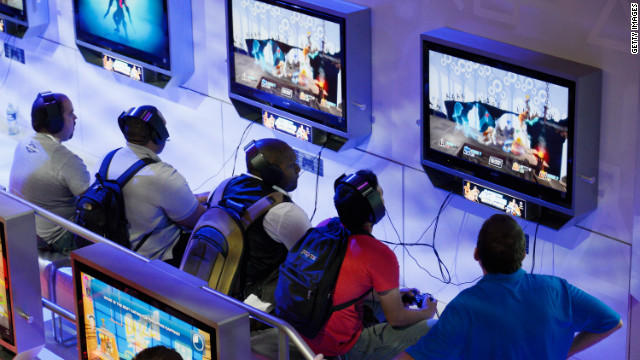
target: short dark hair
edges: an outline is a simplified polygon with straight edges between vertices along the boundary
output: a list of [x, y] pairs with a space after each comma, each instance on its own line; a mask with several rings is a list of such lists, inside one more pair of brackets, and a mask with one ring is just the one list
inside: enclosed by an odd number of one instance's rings
[[[369, 221], [372, 210], [370, 205], [366, 199], [354, 187], [339, 183], [336, 187], [334, 197], [334, 204], [338, 213], [341, 223], [348, 229], [353, 232], [362, 230], [362, 226]], [[359, 170], [355, 174], [365, 179], [370, 184], [372, 188], [377, 190], [379, 185], [377, 177], [371, 170]]]
[[144, 349], [137, 354], [132, 360], [184, 360], [180, 354], [175, 350], [162, 345], [155, 346]]
[[485, 221], [478, 234], [477, 245], [478, 256], [484, 269], [489, 273], [497, 273], [510, 274], [518, 270], [522, 267], [522, 261], [525, 256], [525, 240], [524, 233], [521, 227], [511, 216], [504, 214], [495, 214]]
[[[39, 93], [32, 105], [31, 114], [31, 120], [32, 128], [37, 132], [48, 132], [47, 126], [48, 120], [48, 116], [46, 108], [43, 97]], [[63, 113], [62, 103], [68, 98], [66, 95], [58, 93], [54, 93], [50, 95], [52, 95], [55, 100], [57, 106], [61, 117]]]

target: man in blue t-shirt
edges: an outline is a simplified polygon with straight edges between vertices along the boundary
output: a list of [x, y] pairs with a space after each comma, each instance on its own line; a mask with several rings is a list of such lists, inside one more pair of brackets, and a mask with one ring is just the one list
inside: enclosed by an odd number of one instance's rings
[[525, 242], [523, 230], [511, 216], [497, 213], [485, 221], [479, 233], [474, 257], [482, 268], [484, 276], [477, 284], [463, 291], [448, 304], [436, 325], [413, 346], [394, 359], [499, 359], [503, 360], [550, 359], [565, 359], [593, 345], [623, 326], [619, 315], [599, 300], [555, 276], [527, 274], [521, 267], [525, 254]]

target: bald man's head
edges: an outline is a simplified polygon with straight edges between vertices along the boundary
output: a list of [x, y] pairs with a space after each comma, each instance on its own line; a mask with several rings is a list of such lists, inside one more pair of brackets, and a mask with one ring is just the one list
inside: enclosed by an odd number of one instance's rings
[[[273, 138], [266, 138], [255, 141], [255, 145], [263, 156], [264, 156], [268, 163], [278, 168], [282, 171], [282, 176], [278, 182], [273, 184], [287, 191], [291, 191], [296, 189], [298, 176], [300, 169], [296, 162], [297, 158], [293, 149], [285, 142], [281, 140]], [[252, 163], [249, 153], [247, 153], [246, 161], [248, 172], [256, 176], [263, 178], [263, 174], [261, 173], [261, 169], [256, 169]]]

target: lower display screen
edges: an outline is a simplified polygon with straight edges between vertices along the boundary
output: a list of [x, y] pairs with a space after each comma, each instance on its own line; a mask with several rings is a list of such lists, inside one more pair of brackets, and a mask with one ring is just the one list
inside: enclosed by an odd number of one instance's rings
[[80, 303], [82, 320], [84, 331], [81, 336], [82, 346], [81, 351], [84, 359], [99, 359], [104, 360], [131, 359], [144, 348], [160, 345], [175, 349], [184, 359], [212, 359], [212, 337], [215, 338], [215, 330], [203, 324], [134, 289], [109, 278], [99, 279], [100, 275], [83, 272], [80, 273], [82, 295]]

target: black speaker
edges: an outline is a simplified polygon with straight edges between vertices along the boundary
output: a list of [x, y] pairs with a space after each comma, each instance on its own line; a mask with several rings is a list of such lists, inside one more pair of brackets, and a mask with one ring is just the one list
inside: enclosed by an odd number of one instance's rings
[[124, 134], [125, 123], [128, 118], [134, 118], [142, 121], [148, 125], [150, 132], [149, 137], [142, 140], [144, 142], [153, 141], [155, 144], [159, 144], [165, 141], [169, 138], [169, 134], [165, 124], [164, 118], [156, 107], [148, 105], [143, 106], [133, 107], [126, 112], [122, 112], [118, 119], [118, 123], [121, 130]]
[[248, 162], [253, 168], [257, 170], [263, 181], [269, 185], [279, 185], [284, 176], [282, 169], [278, 166], [270, 163], [261, 152], [253, 139], [249, 144], [244, 147]]
[[365, 199], [369, 205], [370, 210], [369, 221], [374, 224], [378, 223], [385, 215], [386, 212], [384, 204], [380, 195], [376, 189], [363, 177], [356, 174], [346, 175], [344, 174], [338, 177], [334, 183], [334, 191], [340, 183], [353, 189]]
[[56, 101], [55, 97], [52, 93], [48, 91], [48, 92], [39, 93], [38, 95], [42, 100], [45, 108], [46, 114], [46, 119], [44, 123], [45, 129], [51, 134], [55, 134], [63, 130], [64, 124], [64, 120], [62, 114], [60, 110], [60, 104]]

